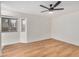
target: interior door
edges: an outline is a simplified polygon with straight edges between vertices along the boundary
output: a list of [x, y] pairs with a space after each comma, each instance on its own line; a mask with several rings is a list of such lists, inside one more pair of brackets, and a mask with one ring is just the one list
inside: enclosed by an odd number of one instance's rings
[[21, 42], [26, 43], [27, 43], [27, 18], [22, 18], [24, 19], [20, 19], [20, 38]]

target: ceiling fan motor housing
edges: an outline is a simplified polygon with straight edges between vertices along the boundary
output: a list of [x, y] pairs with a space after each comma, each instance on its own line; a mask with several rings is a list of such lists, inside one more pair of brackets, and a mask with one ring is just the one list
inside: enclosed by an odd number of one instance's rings
[[52, 4], [50, 4], [50, 7], [52, 7]]

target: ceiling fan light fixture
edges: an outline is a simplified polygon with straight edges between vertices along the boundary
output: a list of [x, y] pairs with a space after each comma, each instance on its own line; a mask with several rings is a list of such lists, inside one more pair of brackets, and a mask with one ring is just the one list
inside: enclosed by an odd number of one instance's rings
[[49, 14], [52, 14], [54, 12], [50, 11]]

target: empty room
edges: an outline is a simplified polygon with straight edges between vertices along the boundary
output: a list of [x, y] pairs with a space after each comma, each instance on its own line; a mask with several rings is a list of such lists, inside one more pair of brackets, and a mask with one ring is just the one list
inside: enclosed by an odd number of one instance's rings
[[79, 1], [0, 1], [0, 55], [4, 57], [79, 57]]

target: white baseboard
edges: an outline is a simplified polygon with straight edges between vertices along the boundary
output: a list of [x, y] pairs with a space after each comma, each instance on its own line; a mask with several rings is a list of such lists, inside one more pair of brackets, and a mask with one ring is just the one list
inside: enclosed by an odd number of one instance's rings
[[57, 40], [64, 41], [62, 42], [67, 42], [67, 43], [79, 46], [79, 43], [76, 43], [72, 41], [69, 41], [58, 36], [56, 36], [52, 35], [51, 38], [53, 38]]
[[49, 39], [51, 38], [49, 37], [45, 37], [43, 38], [39, 38], [32, 41], [27, 41], [27, 43], [29, 43], [42, 40]]
[[2, 45], [3, 48], [4, 46], [14, 44], [20, 42], [18, 41], [14, 42], [6, 43], [4, 43]]
[[27, 43], [27, 41], [18, 41], [21, 43]]

